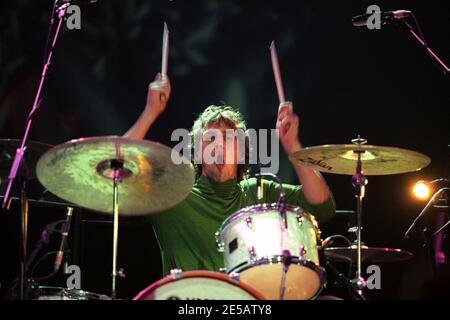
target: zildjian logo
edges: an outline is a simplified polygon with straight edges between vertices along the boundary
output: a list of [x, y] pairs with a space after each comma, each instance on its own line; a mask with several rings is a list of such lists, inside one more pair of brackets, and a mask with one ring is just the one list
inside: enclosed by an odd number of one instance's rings
[[319, 160], [313, 159], [309, 157], [306, 159], [300, 159], [301, 162], [308, 164], [314, 165], [328, 170], [329, 171], [330, 171], [334, 168], [333, 167], [329, 165], [325, 162], [321, 160]]

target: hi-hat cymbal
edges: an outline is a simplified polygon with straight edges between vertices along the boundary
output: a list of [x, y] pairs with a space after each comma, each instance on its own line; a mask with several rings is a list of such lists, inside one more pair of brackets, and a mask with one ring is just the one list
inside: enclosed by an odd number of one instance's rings
[[[400, 249], [368, 247], [363, 245], [361, 248], [361, 261], [364, 263], [373, 263], [392, 262], [403, 261], [411, 259], [413, 255], [409, 252]], [[336, 261], [349, 262], [353, 261], [355, 264], [357, 261], [357, 245], [353, 245], [350, 247], [332, 247], [324, 249], [324, 254], [328, 259]]]
[[[40, 182], [51, 192], [63, 199], [89, 209], [112, 214], [113, 206], [113, 171], [111, 167], [111, 161], [117, 159], [123, 160], [123, 168], [119, 170], [120, 181], [118, 188], [119, 215], [141, 215], [155, 213], [170, 208], [184, 199], [189, 193], [194, 183], [194, 172], [193, 165], [188, 161], [181, 163], [181, 157], [177, 154], [172, 154], [172, 149], [161, 144], [145, 140], [136, 140], [122, 137], [107, 136], [76, 139], [54, 147], [43, 155], [37, 164], [37, 176]], [[173, 162], [173, 158], [180, 160], [179, 165]]]
[[[17, 148], [21, 147], [22, 140], [16, 139], [0, 139], [0, 180], [6, 181], [8, 178], [12, 164], [14, 160]], [[35, 167], [39, 159], [45, 152], [54, 146], [47, 144], [35, 141], [28, 141], [25, 153], [24, 160], [25, 167], [27, 176], [26, 179], [32, 179], [36, 177]]]
[[309, 166], [315, 166], [319, 171], [337, 174], [352, 175], [355, 173], [358, 156], [355, 152], [361, 152], [362, 169], [365, 175], [382, 175], [397, 174], [417, 171], [429, 165], [431, 161], [429, 157], [423, 154], [414, 151], [393, 147], [389, 147], [369, 145], [341, 144], [343, 145], [327, 145], [305, 148], [294, 153], [289, 156], [290, 160], [299, 164]]

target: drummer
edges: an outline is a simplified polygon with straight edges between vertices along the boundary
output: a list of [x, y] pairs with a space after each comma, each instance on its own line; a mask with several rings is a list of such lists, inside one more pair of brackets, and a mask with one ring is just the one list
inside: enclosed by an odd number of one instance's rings
[[[197, 178], [192, 190], [186, 199], [171, 209], [150, 216], [161, 250], [164, 276], [172, 269], [217, 271], [223, 267], [223, 255], [216, 250], [215, 233], [220, 227], [225, 219], [242, 208], [259, 203], [273, 203], [278, 201], [280, 188], [277, 183], [264, 180], [264, 197], [260, 200], [256, 197], [257, 182], [255, 178], [247, 178], [248, 166], [239, 164], [235, 160], [234, 163], [217, 164], [219, 163], [197, 165]], [[288, 204], [299, 206], [314, 215], [321, 224], [335, 215], [335, 204], [331, 193], [325, 181], [319, 172], [311, 167], [307, 167], [292, 163], [300, 185], [283, 184]], [[159, 115], [164, 111], [170, 96], [171, 89], [169, 79], [158, 74], [149, 87], [146, 106], [140, 117], [124, 136], [141, 140]], [[191, 135], [204, 134], [207, 130], [216, 129], [224, 132], [228, 129], [246, 129], [242, 115], [236, 110], [228, 106], [208, 106], [198, 117], [191, 130]], [[289, 107], [280, 109], [276, 125], [279, 130], [279, 139], [285, 152], [289, 155], [303, 148], [298, 138], [299, 128], [299, 118]], [[228, 149], [224, 145], [221, 153], [224, 158]], [[208, 144], [204, 142], [203, 149]]]

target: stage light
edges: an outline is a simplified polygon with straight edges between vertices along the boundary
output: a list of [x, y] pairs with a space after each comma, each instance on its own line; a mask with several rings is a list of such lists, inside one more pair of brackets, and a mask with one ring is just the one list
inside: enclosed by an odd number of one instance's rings
[[430, 183], [422, 180], [417, 182], [416, 183], [413, 187], [413, 193], [415, 197], [421, 200], [426, 200], [430, 197], [431, 189]]

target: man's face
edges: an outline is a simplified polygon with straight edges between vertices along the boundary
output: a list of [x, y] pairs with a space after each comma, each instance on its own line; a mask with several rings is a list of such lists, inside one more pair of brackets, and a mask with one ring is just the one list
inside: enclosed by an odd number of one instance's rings
[[238, 148], [238, 140], [235, 128], [223, 122], [210, 124], [203, 134], [202, 141], [202, 175], [207, 176], [218, 182], [222, 182], [237, 178]]

